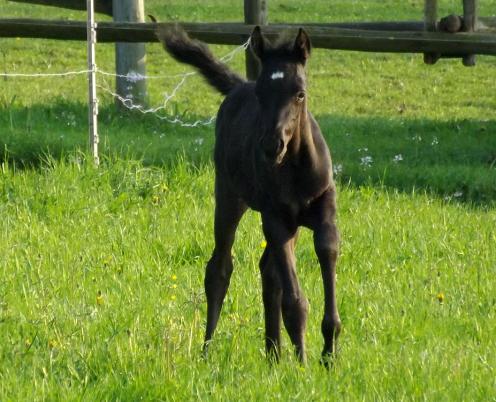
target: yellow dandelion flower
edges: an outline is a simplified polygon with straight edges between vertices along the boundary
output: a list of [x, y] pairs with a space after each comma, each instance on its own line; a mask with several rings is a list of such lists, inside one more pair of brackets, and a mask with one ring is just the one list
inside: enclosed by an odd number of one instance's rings
[[443, 292], [439, 292], [437, 295], [437, 300], [440, 301], [438, 302], [442, 304], [444, 302], [445, 296]]
[[175, 295], [171, 295], [171, 299], [172, 301], [176, 300], [176, 296]]
[[268, 241], [264, 240], [260, 243], [261, 248], [265, 249], [267, 246], [267, 242]]
[[171, 277], [172, 280], [175, 281], [177, 280], [177, 277], [174, 273]]
[[177, 288], [177, 284], [172, 284], [172, 289], [176, 289]]
[[97, 293], [96, 300], [97, 305], [103, 305], [104, 303], [104, 298], [101, 292], [102, 291], [98, 291]]

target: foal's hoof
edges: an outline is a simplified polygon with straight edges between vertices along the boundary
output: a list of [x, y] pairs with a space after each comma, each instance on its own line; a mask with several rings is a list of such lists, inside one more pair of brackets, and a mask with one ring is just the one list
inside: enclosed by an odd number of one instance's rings
[[280, 360], [279, 353], [275, 351], [267, 351], [266, 354], [266, 358], [269, 365], [271, 367], [278, 364]]
[[321, 365], [326, 368], [325, 369], [329, 370], [335, 363], [336, 358], [336, 354], [335, 353], [327, 352], [323, 352], [319, 361], [320, 365]]
[[207, 360], [208, 356], [209, 341], [208, 343], [208, 341], [203, 344], [201, 352], [201, 356], [203, 360]]

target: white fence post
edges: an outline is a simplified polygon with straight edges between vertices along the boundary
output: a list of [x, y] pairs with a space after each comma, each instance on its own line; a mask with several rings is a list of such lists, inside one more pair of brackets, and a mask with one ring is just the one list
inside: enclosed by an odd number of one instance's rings
[[96, 24], [94, 18], [94, 0], [87, 0], [87, 44], [88, 62], [89, 104], [89, 137], [90, 151], [96, 165], [99, 165], [98, 145], [99, 139], [97, 127], [98, 119], [98, 101], [96, 91], [96, 62], [95, 55], [96, 33]]

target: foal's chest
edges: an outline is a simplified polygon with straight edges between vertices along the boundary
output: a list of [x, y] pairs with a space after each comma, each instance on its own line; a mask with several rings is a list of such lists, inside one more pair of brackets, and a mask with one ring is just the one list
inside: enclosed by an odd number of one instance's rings
[[268, 181], [268, 186], [266, 186], [266, 196], [275, 204], [279, 206], [284, 206], [292, 211], [292, 213], [297, 215], [309, 207], [312, 202], [327, 190], [332, 183], [331, 171], [327, 170], [316, 171], [309, 169], [293, 169], [290, 165], [287, 170], [281, 169], [281, 171]]

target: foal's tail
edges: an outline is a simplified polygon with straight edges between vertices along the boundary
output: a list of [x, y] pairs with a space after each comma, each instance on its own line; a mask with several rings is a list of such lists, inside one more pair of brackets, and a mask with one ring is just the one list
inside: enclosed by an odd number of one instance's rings
[[192, 65], [197, 68], [206, 79], [212, 86], [226, 96], [235, 86], [245, 82], [245, 80], [232, 71], [224, 64], [217, 60], [210, 51], [207, 45], [202, 42], [191, 39], [183, 29], [176, 25], [175, 27], [160, 29], [157, 32], [157, 36], [162, 43], [164, 47], [174, 58], [180, 62]]

